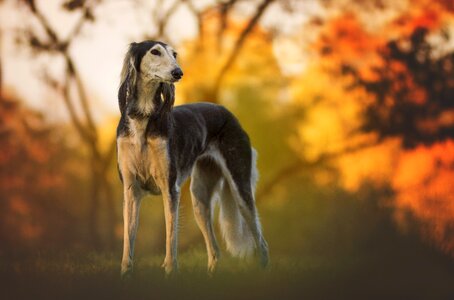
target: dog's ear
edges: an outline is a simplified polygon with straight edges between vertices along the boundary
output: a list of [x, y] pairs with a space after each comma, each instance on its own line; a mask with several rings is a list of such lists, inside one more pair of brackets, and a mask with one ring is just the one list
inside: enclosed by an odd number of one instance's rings
[[120, 111], [122, 115], [125, 113], [127, 104], [129, 101], [135, 97], [136, 92], [137, 72], [137, 64], [138, 58], [135, 50], [137, 43], [131, 43], [128, 51], [124, 59], [121, 75], [120, 86], [118, 94], [118, 98]]
[[170, 83], [161, 83], [160, 89], [161, 91], [163, 102], [162, 107], [162, 111], [166, 112], [170, 112], [174, 104], [175, 98], [175, 88], [174, 84]]

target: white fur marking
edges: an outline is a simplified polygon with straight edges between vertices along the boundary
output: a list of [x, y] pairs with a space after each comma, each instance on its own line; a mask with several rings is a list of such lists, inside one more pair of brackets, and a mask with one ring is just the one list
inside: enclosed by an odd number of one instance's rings
[[220, 188], [221, 197], [220, 198], [221, 209], [219, 219], [220, 226], [223, 237], [226, 243], [227, 249], [233, 256], [242, 257], [250, 256], [256, 247], [256, 243], [250, 228], [249, 227], [240, 210], [244, 209], [248, 210], [228, 169], [225, 160], [219, 150], [211, 146], [206, 155], [212, 157], [221, 168], [223, 175], [226, 180]]

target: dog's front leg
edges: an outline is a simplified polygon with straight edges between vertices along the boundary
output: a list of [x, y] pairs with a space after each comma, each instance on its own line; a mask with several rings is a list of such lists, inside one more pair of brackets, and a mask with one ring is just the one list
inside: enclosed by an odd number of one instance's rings
[[134, 244], [139, 221], [139, 210], [141, 201], [141, 197], [140, 188], [133, 182], [124, 185], [123, 219], [124, 221], [124, 243], [122, 260], [121, 269], [121, 274], [123, 278], [130, 275], [132, 271], [133, 266]]
[[162, 266], [165, 270], [166, 274], [169, 275], [172, 271], [176, 271], [178, 267], [177, 260], [177, 253], [178, 217], [179, 197], [179, 193], [174, 189], [170, 189], [170, 191], [163, 192], [164, 211], [165, 215], [166, 231], [166, 255]]

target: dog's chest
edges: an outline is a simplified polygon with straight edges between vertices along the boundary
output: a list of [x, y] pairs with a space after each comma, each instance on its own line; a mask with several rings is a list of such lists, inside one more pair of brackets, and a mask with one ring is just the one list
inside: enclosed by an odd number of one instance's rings
[[130, 129], [131, 137], [130, 135], [131, 142], [135, 145], [133, 146], [142, 147], [146, 146], [146, 137], [145, 132], [148, 124], [148, 120], [134, 120], [130, 119]]
[[169, 169], [167, 141], [164, 139], [159, 137], [149, 138], [132, 135], [128, 137], [123, 137], [119, 143], [119, 160], [122, 171], [128, 172], [145, 188], [154, 193], [158, 193], [159, 189], [158, 186], [162, 186], [168, 180], [168, 169]]

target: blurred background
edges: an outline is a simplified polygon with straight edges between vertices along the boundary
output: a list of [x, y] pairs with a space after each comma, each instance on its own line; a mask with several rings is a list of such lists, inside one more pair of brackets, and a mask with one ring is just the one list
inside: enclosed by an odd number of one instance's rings
[[[272, 258], [278, 264], [296, 264], [303, 269], [317, 270], [328, 265], [336, 269], [379, 269], [396, 277], [425, 272], [429, 278], [444, 278], [453, 271], [454, 244], [454, 2], [450, 0], [337, 0], [165, 0], [83, 0], [15, 1], [1, 0], [0, 8], [0, 255], [74, 251], [78, 253], [120, 253], [122, 240], [122, 191], [116, 168], [115, 131], [119, 116], [117, 93], [122, 60], [130, 42], [151, 39], [164, 41], [177, 49], [184, 77], [177, 85], [177, 104], [205, 101], [221, 104], [233, 111], [249, 134], [259, 154], [258, 166], [261, 175], [257, 191], [257, 202]], [[164, 254], [164, 229], [163, 210], [160, 197], [150, 197], [143, 202], [136, 252], [138, 256]], [[182, 253], [194, 249], [204, 254], [203, 239], [193, 219], [187, 184], [183, 191], [179, 248]]]

